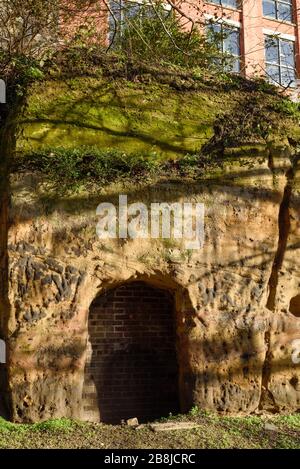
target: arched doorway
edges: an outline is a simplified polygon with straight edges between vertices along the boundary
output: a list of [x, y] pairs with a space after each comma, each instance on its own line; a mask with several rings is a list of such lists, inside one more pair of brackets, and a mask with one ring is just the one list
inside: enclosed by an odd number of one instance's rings
[[178, 397], [178, 371], [176, 351], [175, 313], [174, 298], [168, 291], [155, 288], [143, 282], [131, 282], [120, 286], [96, 298], [91, 306], [89, 316], [89, 335], [90, 349], [85, 372], [85, 411], [100, 415], [100, 420], [107, 423], [118, 423], [129, 418], [136, 417], [143, 422], [178, 412], [179, 408]]

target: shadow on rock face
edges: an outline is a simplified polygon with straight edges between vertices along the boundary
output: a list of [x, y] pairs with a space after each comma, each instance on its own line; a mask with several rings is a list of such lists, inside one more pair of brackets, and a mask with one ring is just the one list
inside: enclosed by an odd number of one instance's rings
[[7, 383], [7, 371], [5, 365], [1, 364], [0, 365], [0, 417], [7, 419], [9, 419], [9, 409], [8, 402]]

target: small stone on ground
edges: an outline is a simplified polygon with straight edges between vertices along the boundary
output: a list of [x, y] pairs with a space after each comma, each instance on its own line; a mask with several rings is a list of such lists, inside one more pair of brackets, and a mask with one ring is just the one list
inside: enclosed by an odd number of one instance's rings
[[278, 428], [272, 423], [266, 422], [264, 426], [265, 430], [270, 431], [278, 431]]
[[164, 431], [185, 430], [189, 430], [192, 429], [200, 427], [199, 426], [199, 425], [192, 422], [170, 422], [166, 423], [163, 423], [151, 424], [150, 427], [153, 431], [157, 432]]
[[137, 418], [130, 418], [132, 419], [128, 419], [126, 422], [127, 425], [130, 426], [138, 426], [139, 424], [139, 422]]

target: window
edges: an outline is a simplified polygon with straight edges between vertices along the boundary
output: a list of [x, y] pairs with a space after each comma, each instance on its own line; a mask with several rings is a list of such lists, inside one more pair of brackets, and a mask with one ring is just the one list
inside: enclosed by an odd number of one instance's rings
[[[126, 21], [145, 17], [145, 15], [148, 17], [155, 16], [155, 11], [154, 13], [153, 6], [146, 0], [110, 0], [109, 2], [110, 8], [113, 14], [109, 14], [109, 39], [111, 43], [116, 33], [116, 20], [118, 24], [117, 26], [119, 30], [118, 33], [122, 35]], [[163, 7], [167, 14], [171, 8], [169, 4], [163, 5]]]
[[288, 87], [296, 87], [295, 55], [295, 51], [294, 42], [282, 39], [277, 37], [266, 36], [265, 41], [266, 72], [269, 79], [272, 83]]
[[273, 18], [284, 21], [292, 22], [293, 18], [293, 5], [292, 0], [263, 0], [263, 12], [264, 16]]
[[216, 61], [222, 64], [225, 71], [240, 73], [240, 32], [239, 28], [233, 27], [223, 23], [212, 23], [214, 22], [208, 24], [208, 31], [210, 35], [212, 41], [217, 43], [217, 46], [221, 53], [222, 57], [217, 59]]
[[240, 6], [241, 1], [239, 0], [209, 0], [211, 4], [212, 3], [217, 4], [221, 6], [227, 7], [235, 9], [239, 8]]

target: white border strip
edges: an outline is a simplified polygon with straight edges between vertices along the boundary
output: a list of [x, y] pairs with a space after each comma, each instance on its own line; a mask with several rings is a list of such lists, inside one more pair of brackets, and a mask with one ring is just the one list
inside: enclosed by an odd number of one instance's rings
[[[129, 3], [134, 3], [146, 6], [152, 6], [151, 2], [146, 0], [128, 0]], [[168, 11], [172, 9], [172, 6], [168, 3], [162, 3], [164, 10], [168, 10]], [[121, 2], [120, 4], [120, 8], [122, 8], [124, 3], [125, 2]]]
[[279, 32], [277, 31], [267, 29], [263, 29], [263, 34], [270, 36], [278, 37], [282, 39], [284, 39], [295, 42], [296, 40], [296, 36]]
[[213, 20], [213, 22], [221, 24], [223, 23], [239, 28], [241, 28], [242, 25], [241, 24], [239, 21], [237, 21], [229, 19], [219, 18], [221, 19], [214, 19], [216, 18], [212, 15], [208, 14], [204, 14], [205, 19], [209, 20]]

